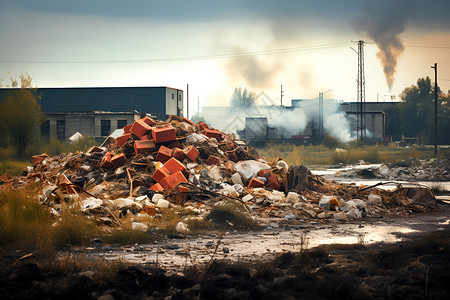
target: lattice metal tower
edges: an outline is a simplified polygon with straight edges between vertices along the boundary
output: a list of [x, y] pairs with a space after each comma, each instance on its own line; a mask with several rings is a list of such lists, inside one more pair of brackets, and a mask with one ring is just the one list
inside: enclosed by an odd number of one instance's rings
[[357, 97], [359, 112], [357, 115], [357, 138], [362, 141], [366, 139], [365, 104], [365, 82], [364, 59], [364, 41], [360, 40], [358, 43], [358, 64], [357, 87]]

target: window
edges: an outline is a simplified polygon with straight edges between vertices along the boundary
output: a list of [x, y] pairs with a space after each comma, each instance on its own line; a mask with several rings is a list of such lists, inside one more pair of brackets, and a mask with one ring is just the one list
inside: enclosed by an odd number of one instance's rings
[[101, 120], [101, 136], [109, 136], [111, 131], [111, 120]]
[[127, 126], [127, 120], [117, 120], [117, 129], [120, 129], [126, 126]]
[[172, 99], [174, 99], [174, 93], [172, 93]]
[[66, 140], [65, 139], [65, 120], [57, 120], [57, 138], [62, 141]]
[[44, 140], [48, 141], [50, 136], [50, 122], [51, 121], [47, 120], [43, 122], [40, 127], [40, 131], [41, 135]]

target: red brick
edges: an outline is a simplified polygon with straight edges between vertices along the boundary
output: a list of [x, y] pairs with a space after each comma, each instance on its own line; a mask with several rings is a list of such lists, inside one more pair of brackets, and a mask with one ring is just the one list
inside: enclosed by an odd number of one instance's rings
[[197, 124], [198, 127], [200, 131], [202, 131], [206, 129], [210, 129], [208, 125], [205, 123], [201, 121], [200, 120]]
[[210, 129], [205, 129], [205, 130], [204, 134], [208, 137], [212, 138], [216, 138], [218, 142], [219, 141], [223, 140], [223, 135], [221, 131], [217, 129], [212, 130]]
[[147, 116], [142, 119], [140, 120], [142, 120], [147, 124], [150, 126], [154, 126], [156, 125], [156, 121], [153, 119]]
[[156, 160], [161, 162], [164, 163], [168, 161], [172, 156], [173, 152], [173, 150], [168, 148], [164, 146], [161, 146], [158, 151], [156, 158]]
[[234, 165], [232, 163], [228, 162], [225, 163], [225, 168], [231, 172], [234, 172]]
[[142, 140], [152, 140], [152, 138], [151, 134], [147, 134], [143, 136], [139, 139]]
[[128, 141], [131, 136], [131, 133], [126, 133], [128, 134], [123, 134], [120, 136], [116, 138], [116, 141], [119, 147], [121, 147]]
[[220, 165], [220, 159], [219, 157], [214, 155], [210, 155], [207, 160], [206, 164], [209, 165]]
[[136, 120], [130, 129], [130, 132], [137, 136], [139, 139], [153, 129], [152, 128], [152, 127], [147, 124], [144, 121], [140, 120]]
[[92, 146], [86, 153], [102, 152], [104, 150], [102, 149], [101, 148], [96, 146]]
[[196, 124], [187, 118], [185, 117], [183, 117], [183, 121], [193, 126], [197, 125]]
[[127, 125], [123, 127], [124, 133], [125, 134], [130, 133], [130, 130], [133, 125], [134, 124], [130, 124], [128, 125]]
[[156, 192], [161, 191], [163, 190], [162, 186], [158, 183], [157, 183], [151, 187], [149, 188], [152, 190]]
[[66, 188], [68, 194], [77, 194], [82, 191], [80, 187], [76, 185], [72, 184], [71, 185], [67, 185]]
[[162, 179], [170, 175], [171, 175], [171, 173], [168, 169], [163, 166], [159, 168], [158, 168], [152, 176], [152, 177], [155, 181], [159, 183]]
[[194, 163], [199, 155], [199, 151], [192, 145], [189, 146], [183, 149], [184, 154]]
[[183, 150], [179, 149], [180, 148], [175, 148], [173, 151], [173, 157], [180, 161], [182, 161], [184, 157], [184, 153]]
[[157, 127], [153, 128], [152, 132], [152, 136], [156, 143], [162, 143], [176, 140], [176, 133], [175, 128], [170, 125], [163, 127]]
[[111, 162], [112, 154], [111, 152], [107, 152], [100, 163], [100, 166], [103, 167], [108, 168], [112, 168], [113, 166]]
[[250, 180], [250, 182], [248, 186], [248, 187], [253, 188], [263, 187], [264, 186], [264, 182], [254, 177]]
[[156, 145], [154, 141], [152, 140], [138, 140], [134, 142], [134, 144], [135, 154], [151, 152], [155, 150], [156, 150]]
[[172, 173], [176, 173], [176, 172], [180, 171], [182, 172], [186, 170], [185, 165], [176, 159], [177, 158], [171, 157], [164, 165], [164, 167]]
[[265, 177], [267, 179], [266, 186], [267, 187], [272, 188], [270, 189], [280, 190], [280, 188], [281, 188], [276, 176], [272, 171], [273, 170], [261, 170], [256, 174], [261, 177]]
[[179, 148], [181, 145], [179, 141], [175, 141], [167, 145], [167, 147], [172, 149]]
[[124, 154], [117, 154], [111, 158], [111, 162], [114, 169], [118, 168], [122, 166], [127, 163], [127, 162], [126, 158]]
[[237, 163], [239, 160], [237, 156], [236, 155], [236, 150], [232, 150], [234, 151], [226, 151], [226, 153], [229, 159], [232, 161]]
[[163, 188], [167, 190], [171, 190], [178, 184], [182, 182], [187, 182], [187, 181], [183, 174], [180, 171], [173, 174], [162, 179], [160, 183]]
[[39, 163], [46, 159], [49, 156], [46, 154], [39, 154], [41, 155], [36, 155], [32, 156], [32, 164], [35, 165], [38, 163]]

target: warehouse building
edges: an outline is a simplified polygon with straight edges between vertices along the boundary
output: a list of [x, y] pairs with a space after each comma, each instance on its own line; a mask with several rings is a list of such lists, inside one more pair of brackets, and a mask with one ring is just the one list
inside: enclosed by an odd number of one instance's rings
[[[147, 114], [159, 119], [164, 120], [170, 115], [182, 116], [183, 110], [183, 90], [167, 87], [72, 87], [70, 88], [37, 88], [36, 93], [42, 98], [38, 101], [47, 118], [41, 128], [41, 132], [44, 137], [65, 140], [77, 132], [85, 136], [100, 137], [105, 137], [115, 130], [132, 123], [137, 119]], [[7, 93], [9, 89], [0, 89], [0, 99]]]

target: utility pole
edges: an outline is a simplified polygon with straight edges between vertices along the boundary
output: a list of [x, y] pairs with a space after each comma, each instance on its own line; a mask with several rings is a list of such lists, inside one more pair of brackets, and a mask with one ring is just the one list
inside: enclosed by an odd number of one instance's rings
[[323, 123], [323, 97], [324, 93], [323, 92], [319, 92], [319, 113], [318, 132], [320, 141], [322, 141], [323, 136], [324, 132]]
[[283, 98], [284, 94], [283, 87], [281, 84], [281, 97], [280, 95], [281, 102], [281, 106], [283, 106]]
[[357, 100], [359, 104], [359, 112], [357, 122], [357, 134], [360, 140], [364, 142], [366, 134], [365, 129], [365, 79], [364, 62], [364, 41], [360, 40], [358, 43], [358, 66], [357, 89]]
[[187, 119], [189, 119], [189, 84], [187, 84]]
[[434, 131], [434, 140], [435, 144], [434, 151], [434, 157], [437, 157], [437, 136], [438, 138], [437, 131], [437, 119], [438, 113], [437, 115], [438, 105], [438, 93], [437, 74], [437, 63], [435, 63], [433, 67], [432, 65], [431, 68], [433, 68], [435, 72], [435, 105]]

